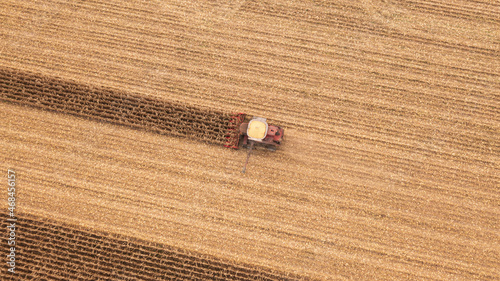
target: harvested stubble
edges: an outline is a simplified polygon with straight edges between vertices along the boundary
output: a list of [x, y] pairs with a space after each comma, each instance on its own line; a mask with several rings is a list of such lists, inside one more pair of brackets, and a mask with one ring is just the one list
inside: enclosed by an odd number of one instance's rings
[[0, 4], [0, 65], [17, 69], [133, 93], [231, 112], [240, 110], [274, 119], [288, 129], [284, 148], [271, 155], [257, 150], [245, 178], [238, 172], [245, 152], [141, 131], [0, 102], [0, 134], [0, 167], [15, 167], [20, 175], [19, 208], [29, 213], [91, 228], [176, 246], [229, 260], [330, 280], [500, 280], [499, 208], [500, 118], [498, 40], [500, 6], [491, 0], [427, 0], [405, 1], [366, 0], [312, 1], [200, 1], [196, 0], [126, 1], [3, 0]]
[[[16, 228], [16, 265], [14, 274], [2, 269], [0, 273], [1, 280], [180, 280], [299, 280], [300, 277], [266, 268], [262, 268], [241, 264], [236, 265], [229, 261], [181, 249], [114, 234], [95, 231], [28, 214], [22, 214], [17, 217]], [[1, 225], [4, 230], [8, 224], [6, 216], [2, 216]], [[3, 257], [8, 248], [3, 247], [1, 252]]]
[[203, 141], [210, 143], [224, 145], [231, 128], [231, 114], [182, 104], [124, 92], [101, 87], [94, 87], [60, 79], [7, 68], [0, 68], [0, 100], [43, 109], [134, 127], [157, 133], [186, 137]]

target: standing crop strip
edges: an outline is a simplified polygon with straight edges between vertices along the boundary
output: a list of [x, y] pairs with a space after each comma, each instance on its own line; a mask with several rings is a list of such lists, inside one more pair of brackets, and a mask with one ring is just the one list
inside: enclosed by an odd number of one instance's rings
[[124, 125], [156, 133], [190, 138], [214, 144], [226, 145], [229, 133], [231, 135], [233, 129], [232, 114], [228, 113], [186, 105], [181, 103], [162, 100], [102, 87], [96, 87], [50, 77], [4, 68], [0, 68], [0, 101], [10, 102], [42, 109]]

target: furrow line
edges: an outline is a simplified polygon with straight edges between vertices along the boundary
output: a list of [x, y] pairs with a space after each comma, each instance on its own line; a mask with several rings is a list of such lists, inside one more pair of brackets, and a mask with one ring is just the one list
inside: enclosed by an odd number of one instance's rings
[[[484, 56], [493, 56], [498, 54], [498, 51], [490, 48], [466, 45], [462, 43], [454, 43], [440, 39], [435, 38], [431, 39], [415, 35], [405, 34], [395, 30], [387, 30], [379, 27], [367, 25], [366, 22], [360, 21], [357, 23], [350, 18], [339, 15], [335, 15], [335, 18], [324, 18], [321, 20], [313, 21], [315, 20], [304, 19], [305, 22], [315, 25], [326, 25], [353, 30], [389, 38], [432, 46], [440, 47], [448, 49], [459, 50], [472, 53], [480, 54]], [[268, 16], [285, 19], [291, 21], [295, 21], [294, 17], [286, 14], [275, 12], [268, 8], [260, 8], [262, 9], [255, 8], [251, 10], [245, 10], [249, 13], [260, 14], [264, 14]]]
[[[164, 169], [166, 167], [161, 168], [163, 167], [158, 167], [160, 170], [160, 168]], [[358, 174], [358, 176], [359, 176], [359, 175]]]
[[439, 2], [426, 0], [427, 1], [415, 1], [405, 0], [400, 4], [405, 7], [415, 11], [419, 11], [419, 12], [436, 14], [442, 16], [453, 17], [461, 20], [465, 18], [475, 20], [484, 20], [490, 23], [500, 24], [500, 19], [497, 12], [495, 13], [486, 7], [479, 9], [476, 5], [475, 7], [463, 5], [463, 7], [446, 3]]
[[[179, 168], [173, 168], [169, 166], [161, 165], [163, 164], [156, 161], [146, 164], [150, 168], [155, 168], [164, 172], [173, 171], [175, 175], [177, 173], [176, 171], [180, 172]], [[65, 169], [61, 168], [60, 173], [64, 174], [68, 174], [81, 175], [76, 178], [81, 178], [83, 179], [86, 174], [77, 170], [70, 170], [66, 171]], [[96, 183], [101, 183], [105, 185], [107, 184], [108, 178], [104, 174], [101, 178], [98, 174], [93, 180]], [[197, 166], [203, 166], [204, 160], [196, 161], [196, 159], [190, 159], [186, 158], [181, 161], [187, 161]], [[335, 169], [338, 174], [345, 173], [350, 173], [354, 170], [339, 167]], [[316, 178], [328, 181], [326, 183], [330, 185], [333, 183], [337, 182], [332, 175], [332, 178], [326, 178], [320, 177]], [[114, 161], [122, 161], [119, 159], [123, 158], [123, 155], [115, 155]], [[284, 171], [278, 171], [283, 177], [288, 173], [285, 169]], [[404, 198], [412, 195], [411, 194], [407, 194], [403, 193], [399, 193]], [[54, 160], [61, 159], [57, 157], [64, 157], [64, 154], [58, 156], [56, 153]], [[365, 178], [373, 180], [373, 176], [369, 175]], [[123, 162], [126, 163], [128, 159], [123, 159]], [[382, 177], [380, 180], [385, 181], [386, 179]], [[343, 183], [338, 182], [340, 184], [333, 184], [336, 186]], [[47, 166], [47, 168], [52, 169], [51, 166]], [[172, 198], [176, 198], [178, 196], [172, 196]], [[38, 162], [34, 160], [33, 164]], [[28, 169], [29, 165], [24, 168]], [[363, 175], [359, 174], [358, 173], [358, 177]], [[33, 150], [36, 146], [32, 146]], [[304, 173], [308, 173], [308, 171], [304, 171]], [[182, 196], [177, 198], [182, 199]], [[187, 188], [187, 185], [183, 186]], [[320, 189], [318, 192], [322, 192]], [[134, 171], [130, 171], [131, 173]], [[25, 164], [28, 165], [29, 163]]]
[[[156, 35], [158, 34], [154, 34], [151, 36]], [[127, 31], [130, 32], [130, 30]], [[175, 23], [178, 24], [180, 23]], [[220, 34], [219, 33], [219, 35], [220, 35]]]
[[[151, 46], [147, 48], [134, 45], [130, 46], [129, 51], [137, 53], [137, 50], [141, 50], [143, 52], [140, 52], [141, 56], [147, 56], [146, 51], [153, 49], [158, 50], [163, 49], [166, 51], [164, 46], [156, 44], [156, 46]], [[233, 65], [239, 66], [244, 70], [243, 66], [249, 66], [247, 65], [241, 64], [246, 62], [253, 63], [248, 61], [242, 61], [236, 57], [230, 57], [218, 55], [222, 59], [226, 59], [230, 61], [234, 61]], [[303, 77], [304, 74], [299, 68], [293, 69], [289, 68], [283, 68], [283, 70], [292, 70], [294, 75], [290, 77], [294, 79], [298, 77]], [[100, 36], [106, 36], [109, 41], [110, 38], [115, 41], [116, 44], [112, 44], [108, 41], [109, 48], [116, 47], [117, 42], [119, 42], [116, 34], [112, 37], [108, 34], [101, 33], [97, 38]], [[185, 55], [178, 52], [181, 50], [169, 46], [168, 51], [162, 54], [170, 55], [174, 54], [179, 55]], [[116, 49], [110, 49], [109, 54], [101, 53], [94, 53], [94, 56], [104, 58], [108, 57], [111, 53], [116, 55]], [[382, 63], [383, 64], [394, 65], [392, 66], [401, 67], [407, 68], [409, 67], [399, 64], [389, 63], [381, 61], [372, 61], [378, 64]], [[276, 73], [275, 68], [278, 66], [273, 66], [268, 63], [268, 73], [271, 74]], [[479, 83], [477, 78], [473, 79], [469, 79], [469, 82], [473, 81], [477, 85], [485, 86], [484, 82], [485, 83], [491, 81], [483, 81], [484, 83]], [[67, 29], [66, 31], [69, 35], [70, 27], [54, 26], [58, 31]], [[184, 50], [190, 52], [190, 56], [188, 56], [192, 61], [193, 57], [193, 53], [202, 57], [203, 57], [203, 53], [198, 52], [194, 53], [189, 50]], [[315, 74], [313, 75], [308, 75], [311, 77], [316, 77], [316, 82], [327, 77], [319, 77]], [[467, 76], [459, 76], [448, 74], [451, 77], [463, 79], [467, 79]], [[132, 37], [127, 39], [123, 38], [125, 42], [131, 42]], [[417, 71], [421, 71], [425, 72], [425, 69], [419, 68], [420, 69], [412, 68]], [[124, 61], [131, 57], [118, 57]], [[71, 34], [73, 34], [75, 30], [71, 30]], [[258, 64], [259, 67], [262, 68], [262, 64]], [[156, 52], [155, 56], [161, 53]], [[51, 46], [55, 42], [51, 41]], [[146, 44], [143, 40], [141, 44]], [[205, 62], [202, 59], [200, 62], [201, 63]], [[312, 80], [309, 84], [313, 85]], [[95, 39], [95, 35], [91, 38]], [[305, 80], [301, 82], [309, 82]], [[121, 46], [126, 48], [126, 45]], [[180, 39], [179, 42], [183, 42]], [[358, 70], [357, 68], [352, 70]], [[85, 36], [82, 37], [85, 38]], [[99, 40], [96, 41], [99, 42]]]
[[124, 59], [125, 59], [125, 58], [124, 57]]
[[[342, 148], [338, 146], [331, 148], [331, 144], [326, 143], [322, 144], [320, 140], [318, 149], [322, 149], [326, 153], [341, 156], [350, 156], [354, 153], [356, 161], [354, 163], [364, 163], [363, 161], [372, 162], [377, 165], [381, 164], [373, 159], [385, 159], [389, 157], [394, 160], [386, 162], [386, 167], [389, 167], [401, 169], [405, 169], [414, 170], [414, 166], [419, 166], [419, 163], [414, 161], [410, 162], [406, 161], [401, 162], [404, 158], [394, 158], [392, 155], [379, 153], [377, 154], [364, 151], [360, 152], [354, 152], [350, 149], [345, 150], [343, 151], [338, 148]], [[437, 170], [445, 168], [449, 171], [441, 175], [441, 177], [445, 177], [447, 181], [456, 182], [462, 182], [462, 184], [470, 184], [475, 185], [476, 181], [470, 181], [475, 175], [473, 174], [464, 174], [465, 170], [461, 170], [448, 168], [442, 165], [438, 165], [430, 163], [420, 163], [420, 164], [427, 169], [421, 172], [432, 176], [433, 167]], [[319, 157], [321, 158], [324, 153], [316, 155], [313, 151], [310, 155], [312, 157]], [[118, 159], [123, 158], [117, 154], [114, 159]], [[189, 159], [190, 162], [197, 162], [196, 159]], [[370, 178], [374, 175], [369, 174], [366, 178]], [[199, 160], [201, 164], [205, 160]], [[394, 162], [398, 164], [389, 164]], [[237, 161], [233, 164], [237, 165]], [[379, 179], [384, 181], [384, 178]], [[461, 176], [458, 179], [457, 176]], [[453, 188], [455, 187], [451, 186], [449, 187]], [[334, 169], [340, 168], [338, 167]]]
[[354, 251], [352, 250], [356, 251], [360, 251], [365, 252], [363, 249], [365, 248], [361, 247], [353, 247], [355, 248], [351, 247], [350, 246], [349, 251]]

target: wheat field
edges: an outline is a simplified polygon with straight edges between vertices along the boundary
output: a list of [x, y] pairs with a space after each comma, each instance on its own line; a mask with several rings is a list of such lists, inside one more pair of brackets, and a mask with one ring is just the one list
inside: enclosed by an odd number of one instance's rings
[[[20, 251], [17, 277], [1, 267], [1, 279], [19, 280], [78, 278], [108, 280], [216, 279], [261, 280], [500, 280], [500, 30], [500, 3], [484, 0], [464, 1], [460, 0], [258, 1], [175, 1], [66, 1], [62, 0], [18, 1], [5, 0], [0, 3], [0, 68], [95, 87], [227, 113], [238, 112], [269, 118], [270, 123], [285, 127], [285, 141], [278, 151], [255, 150], [244, 175], [240, 172], [247, 153], [189, 138], [174, 136], [38, 108], [28, 104], [13, 103], [3, 97], [17, 92], [3, 85], [0, 91], [0, 169], [6, 178], [8, 168], [17, 172], [17, 215], [27, 226], [18, 230]], [[113, 245], [133, 241], [118, 254], [102, 246], [98, 255], [121, 256], [104, 264], [92, 257], [94, 250], [81, 250], [90, 260], [67, 254], [70, 250], [60, 250], [80, 237], [108, 237], [95, 243]], [[173, 265], [162, 263], [163, 247], [190, 257], [188, 261], [208, 260], [205, 273], [183, 273], [182, 259]], [[125, 266], [127, 256], [142, 248], [151, 249], [140, 253], [152, 261], [143, 267]], [[61, 237], [60, 248], [40, 237], [62, 235], [74, 228], [73, 240]], [[43, 233], [43, 227], [62, 230]], [[1, 251], [9, 249], [3, 237]]]

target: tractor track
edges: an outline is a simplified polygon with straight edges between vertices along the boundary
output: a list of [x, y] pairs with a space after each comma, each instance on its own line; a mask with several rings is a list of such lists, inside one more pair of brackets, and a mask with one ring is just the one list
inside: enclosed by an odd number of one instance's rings
[[[450, 192], [454, 189], [458, 191], [460, 190], [456, 186], [450, 185], [455, 181], [460, 180], [452, 177], [453, 178], [443, 180], [443, 184], [445, 183], [451, 186], [442, 185], [441, 188], [448, 191], [442, 195], [451, 196]], [[178, 173], [182, 171], [182, 169], [172, 167], [172, 168], [163, 166], [159, 163], [147, 163], [148, 168], [162, 169], [169, 172], [174, 173]], [[327, 178], [317, 177], [316, 179], [328, 185], [337, 186], [339, 182], [333, 178]], [[127, 163], [129, 160], [122, 155], [110, 155], [111, 160], [112, 158], [116, 162], [120, 162]], [[410, 193], [404, 192], [394, 192], [394, 190], [388, 198], [394, 199], [396, 194], [400, 194], [400, 199], [410, 196]], [[192, 159], [183, 159], [183, 161], [191, 163], [197, 166], [203, 165], [203, 161], [196, 162], [196, 158]], [[376, 182], [385, 180], [382, 178], [378, 179], [373, 177], [376, 175], [371, 174], [367, 174], [365, 179], [370, 179]], [[464, 198], [467, 194], [463, 192], [459, 192], [449, 199]], [[100, 178], [98, 177], [93, 181], [97, 184], [105, 184], [107, 178]], [[344, 169], [340, 167], [334, 167], [340, 173], [349, 173], [349, 169]], [[80, 173], [76, 170], [67, 171], [61, 170], [66, 174], [72, 174], [79, 175]], [[287, 174], [286, 170], [278, 170], [281, 174], [286, 175]], [[492, 195], [495, 193], [485, 193], [483, 196], [487, 197]], [[474, 198], [479, 202], [486, 200], [481, 198]], [[405, 186], [409, 183], [401, 182], [400, 185]], [[469, 184], [465, 184], [464, 188], [475, 183], [472, 182]], [[24, 164], [29, 166], [30, 165], [35, 164], [35, 162]], [[466, 217], [462, 217], [462, 218], [458, 220], [466, 221]], [[417, 170], [413, 170], [414, 173], [421, 173]], [[37, 144], [31, 144], [32, 147], [35, 148]], [[360, 186], [355, 189], [364, 190]], [[320, 190], [315, 191], [318, 192], [323, 193], [325, 191]], [[339, 154], [339, 158], [344, 155]], [[432, 173], [427, 176], [433, 176]], [[420, 188], [426, 188], [425, 185]], [[463, 189], [461, 190], [466, 191], [468, 189]], [[406, 170], [402, 166], [401, 169]], [[58, 158], [54, 158], [55, 161]], [[98, 159], [97, 155], [95, 158]], [[173, 149], [173, 147], [169, 149]], [[81, 174], [82, 176], [85, 174]], [[123, 198], [120, 200], [124, 200]], [[382, 199], [383, 197], [379, 198]]]
[[[107, 25], [110, 29], [113, 26], [112, 23], [103, 21], [99, 22], [99, 21], [94, 22], [103, 26], [101, 27], [106, 27]], [[130, 27], [126, 27], [124, 28], [122, 27], [125, 32], [126, 30], [128, 34], [129, 33], [135, 30]], [[115, 41], [111, 46], [116, 46], [116, 44], [120, 44], [119, 37], [114, 37]], [[172, 26], [177, 26], [178, 28], [178, 23], [177, 23], [173, 21], [171, 22], [167, 22]], [[136, 45], [134, 45], [134, 47], [130, 49], [133, 50], [137, 51], [140, 46]], [[150, 46], [149, 45], [149, 49], [147, 48], [148, 46], [146, 45], [145, 44], [146, 50], [149, 50], [152, 48], [156, 48], [154, 46]], [[157, 36], [157, 33], [151, 33], [152, 36]], [[36, 9], [31, 8], [33, 11], [33, 13], [36, 13]], [[130, 40], [123, 40], [122, 42], [130, 42]], [[66, 27], [60, 26], [57, 27], [60, 28], [64, 29]], [[118, 26], [114, 26], [113, 29], [114, 29], [119, 28]], [[23, 9], [25, 8], [27, 9], [31, 9], [28, 7], [23, 7]], [[147, 32], [145, 31], [147, 30], [142, 31], [141, 29], [141, 33]], [[149, 42], [143, 42], [143, 44], [146, 43], [146, 44]], [[164, 36], [168, 34], [163, 34]], [[162, 45], [156, 45], [158, 46], [156, 47], [160, 46]], [[91, 30], [88, 32], [92, 32]], [[97, 38], [99, 37], [94, 37]]]
[[[402, 1], [398, 4], [411, 10], [424, 13], [429, 13], [434, 14], [440, 16], [450, 17], [458, 19], [480, 20], [495, 24], [500, 26], [500, 19], [497, 13], [487, 10], [493, 6], [493, 2], [486, 6], [481, 9], [477, 7], [469, 5], [463, 5], [463, 8], [455, 5], [444, 3], [440, 1]], [[499, 6], [497, 6], [497, 12], [500, 11]]]
[[[468, 178], [472, 178], [473, 174], [462, 173], [462, 176], [457, 172], [460, 170], [452, 171], [453, 170], [446, 171], [447, 167], [440, 165], [433, 166], [429, 163], [419, 162], [408, 162], [403, 165], [404, 162], [401, 162], [401, 158], [389, 158], [388, 161], [383, 165], [387, 168], [394, 169], [394, 171], [406, 171], [413, 170], [413, 173], [424, 175], [427, 177], [433, 177], [437, 181], [436, 172], [443, 171], [442, 176], [441, 174], [443, 187], [450, 191], [456, 188], [462, 184], [465, 189], [468, 186], [477, 184], [477, 181], [468, 181]], [[348, 159], [349, 154], [360, 162], [351, 162], [354, 164], [360, 164], [366, 162], [371, 162], [375, 165], [380, 164], [385, 157], [386, 160], [388, 155], [380, 154], [378, 158], [376, 154], [370, 155], [365, 155], [367, 152], [357, 154], [355, 151], [347, 151], [343, 152], [339, 149], [330, 150], [331, 144], [325, 144], [325, 147], [319, 146], [318, 148], [325, 151], [327, 154], [331, 153], [343, 158]], [[358, 176], [376, 181], [383, 181], [383, 178], [376, 178], [376, 174], [368, 173], [365, 177], [361, 170]], [[125, 163], [130, 160], [120, 155], [115, 155], [109, 158]], [[185, 159], [185, 161], [198, 165], [202, 165], [204, 161], [202, 160], [198, 161], [195, 158], [191, 159]], [[333, 168], [339, 172], [349, 173], [350, 169], [343, 169], [340, 167], [335, 167]], [[148, 163], [148, 167], [156, 167], [159, 169], [163, 166], [159, 164], [152, 166]], [[414, 168], [422, 165], [427, 168], [420, 170]], [[316, 155], [315, 153], [310, 155], [316, 157], [320, 157], [320, 154]], [[280, 170], [280, 173], [287, 173], [286, 170]], [[329, 178], [328, 182], [332, 183], [333, 178]], [[175, 171], [180, 171], [183, 169], [176, 168]], [[405, 185], [403, 182], [399, 184]], [[363, 156], [362, 159], [358, 157]], [[494, 178], [491, 179], [493, 182]]]
[[[387, 30], [381, 27], [366, 25], [366, 22], [362, 21], [361, 19], [357, 21], [349, 17], [340, 15], [335, 15], [335, 20], [325, 15], [321, 15], [321, 20], [311, 20], [305, 19], [304, 21], [311, 24], [321, 25], [336, 26], [336, 27], [350, 29], [373, 35], [381, 36], [387, 38], [395, 39], [428, 45], [442, 48], [458, 50], [489, 56], [496, 54], [498, 54], [498, 50], [461, 44], [437, 39], [433, 39], [407, 34], [405, 34], [395, 30]], [[289, 20], [293, 20], [299, 12], [293, 13], [281, 9], [274, 11], [270, 8], [261, 6], [248, 9], [247, 12], [252, 12], [256, 14], [264, 14], [267, 16], [271, 16]]]
[[[464, 190], [454, 195], [455, 198], [459, 198], [464, 197], [466, 188], [468, 186], [476, 184], [476, 182], [467, 182], [467, 177], [464, 175], [463, 179], [457, 174], [453, 175], [443, 178], [443, 186], [440, 187], [444, 190], [448, 190], [446, 194], [451, 195], [450, 192], [456, 190], [455, 192], [462, 190]], [[413, 170], [413, 173], [423, 174], [429, 177], [433, 176], [437, 179], [435, 176], [436, 172], [431, 171], [427, 175], [425, 170], [414, 169], [414, 167], [424, 163], [419, 163], [417, 162], [407, 167], [401, 165], [402, 163], [398, 161], [391, 167], [391, 161], [383, 165], [387, 168], [395, 169], [397, 168], [403, 171], [409, 170]], [[176, 173], [183, 171], [183, 169], [177, 168], [170, 170], [169, 167], [165, 167], [158, 163], [148, 163], [147, 167], [160, 169], [163, 167], [168, 171]], [[326, 178], [319, 177], [316, 179], [322, 181], [328, 185], [338, 185], [336, 180], [332, 177]], [[110, 158], [120, 162], [125, 163], [130, 160], [122, 155], [110, 155]], [[364, 158], [358, 158], [356, 154], [355, 158], [360, 160], [359, 164], [364, 160], [370, 162], [368, 159], [372, 159], [374, 165], [380, 164], [383, 161], [375, 159], [374, 160], [370, 157]], [[203, 165], [203, 160], [198, 161], [195, 158], [191, 159], [183, 159], [183, 161], [189, 162], [197, 165]], [[376, 174], [366, 174], [365, 179], [369, 179], [377, 181], [383, 181], [383, 178], [374, 178]], [[347, 159], [348, 153], [343, 154], [342, 151], [336, 151], [335, 155]], [[334, 167], [340, 173], [348, 173], [350, 170], [340, 167]], [[458, 186], [455, 186], [456, 183], [463, 183], [464, 185], [462, 189], [458, 189]], [[404, 192], [402, 195], [402, 199], [410, 194]], [[484, 201], [485, 199], [478, 197], [474, 198], [479, 201]], [[482, 196], [490, 196], [495, 193], [486, 193]], [[287, 174], [286, 170], [279, 170], [280, 173]], [[78, 171], [68, 171], [69, 174], [73, 173], [78, 174]], [[34, 143], [29, 145], [34, 148], [38, 146]], [[99, 178], [96, 178], [96, 183], [102, 183]], [[401, 182], [400, 184], [404, 187], [407, 183]], [[99, 159], [97, 154], [94, 158]], [[444, 175], [448, 175], [450, 173], [444, 173]], [[321, 190], [317, 190], [317, 192], [322, 192]], [[56, 146], [54, 149], [59, 150]], [[359, 176], [363, 176], [362, 172]], [[425, 188], [424, 184], [421, 188]]]
[[[366, 212], [368, 210], [365, 208], [360, 208], [358, 211], [362, 213]], [[457, 255], [453, 256], [455, 258], [458, 256], [455, 256]], [[110, 209], [111, 212], [113, 209]], [[133, 213], [129, 214], [132, 215], [133, 215]], [[420, 224], [422, 223], [421, 221]], [[466, 233], [468, 232], [463, 232]], [[368, 238], [363, 238], [366, 239]], [[140, 203], [139, 201], [138, 203]]]
[[[365, 247], [357, 247], [353, 248], [353, 247], [348, 245], [351, 243], [347, 242], [346, 243], [348, 244], [341, 243], [341, 241], [337, 240], [337, 245], [341, 245], [342, 246], [338, 249], [341, 250], [343, 250], [343, 247], [349, 247], [350, 250], [354, 250], [358, 249], [360, 251], [365, 251], [367, 250], [363, 248]], [[381, 253], [377, 255], [387, 256], [385, 254]], [[451, 257], [451, 258], [455, 258], [457, 257], [456, 254], [452, 256]], [[365, 238], [362, 240], [357, 241], [357, 243], [366, 239], [368, 238]], [[375, 253], [377, 252], [369, 251]], [[133, 215], [132, 213], [129, 215]], [[361, 211], [363, 212], [367, 211], [365, 210], [366, 211]], [[410, 253], [412, 252], [407, 252]], [[472, 276], [474, 275], [473, 273]], [[425, 239], [427, 238], [423, 238]], [[347, 241], [349, 241], [348, 239]], [[423, 240], [425, 241], [427, 240]], [[485, 260], [484, 262], [486, 262]], [[431, 264], [430, 262], [429, 264]]]

